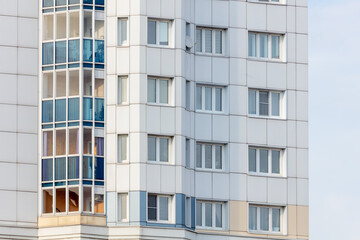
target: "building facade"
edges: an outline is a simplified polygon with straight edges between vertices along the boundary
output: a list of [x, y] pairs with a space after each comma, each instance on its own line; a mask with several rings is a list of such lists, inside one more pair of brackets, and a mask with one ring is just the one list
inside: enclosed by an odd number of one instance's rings
[[4, 57], [0, 66], [0, 80], [3, 87], [0, 91], [0, 107], [6, 115], [0, 122], [1, 149], [6, 153], [0, 159], [0, 175], [3, 179], [0, 189], [3, 203], [0, 212], [0, 237], [15, 239], [290, 239], [308, 239], [308, 109], [307, 0], [40, 0], [25, 0], [7, 4], [0, 12], [0, 24], [10, 34], [0, 37], [0, 52]]

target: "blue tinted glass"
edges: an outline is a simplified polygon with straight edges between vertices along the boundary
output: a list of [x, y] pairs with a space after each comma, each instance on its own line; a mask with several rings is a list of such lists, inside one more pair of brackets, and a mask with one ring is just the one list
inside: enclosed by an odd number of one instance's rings
[[95, 40], [95, 62], [100, 63], [104, 63], [104, 41], [102, 40]]
[[54, 4], [54, 0], [43, 0], [43, 7], [52, 7]]
[[95, 121], [104, 121], [104, 99], [95, 99]]
[[69, 121], [75, 120], [79, 120], [79, 111], [80, 113], [79, 106], [79, 98], [69, 98], [68, 107], [68, 117]]
[[84, 39], [83, 46], [84, 44], [83, 49], [83, 61], [88, 62], [92, 62], [93, 60], [93, 41], [88, 39]]
[[55, 63], [62, 63], [66, 62], [66, 41], [62, 41], [60, 42], [56, 42], [55, 45]]
[[42, 181], [52, 181], [53, 177], [53, 159], [43, 159], [42, 162]]
[[80, 61], [80, 40], [69, 40], [68, 57], [68, 61], [71, 62], [75, 62]]
[[69, 157], [68, 162], [68, 179], [78, 179], [79, 177], [79, 158], [77, 157]]
[[83, 178], [86, 179], [92, 179], [92, 157], [88, 157], [84, 156], [83, 159]]
[[50, 43], [43, 43], [42, 56], [42, 64], [44, 65], [53, 64], [53, 44], [52, 42]]
[[56, 6], [59, 6], [66, 5], [66, 0], [56, 0]]
[[83, 0], [83, 3], [86, 4], [92, 4], [93, 2], [93, 0]]
[[55, 180], [62, 180], [66, 178], [66, 158], [56, 158], [55, 161]]
[[66, 100], [64, 99], [60, 99], [62, 100], [56, 100], [55, 103], [55, 121], [57, 122], [61, 121], [65, 121], [66, 119]]
[[84, 98], [83, 101], [83, 120], [92, 120], [93, 109], [93, 105], [92, 102], [93, 104], [92, 98]]
[[[79, 4], [80, 2], [80, 0], [69, 0], [68, 3], [69, 5], [74, 4]], [[85, 2], [85, 1], [84, 0], [84, 2]]]
[[49, 101], [43, 101], [42, 104], [42, 123], [53, 122], [53, 101], [51, 100]]
[[104, 0], [95, 0], [95, 4], [98, 5], [104, 5]]
[[104, 11], [104, 7], [101, 7], [97, 6], [96, 5], [95, 10], [99, 10]]
[[95, 171], [95, 179], [98, 180], [104, 180], [104, 158], [95, 158], [94, 169], [95, 169], [94, 173]]

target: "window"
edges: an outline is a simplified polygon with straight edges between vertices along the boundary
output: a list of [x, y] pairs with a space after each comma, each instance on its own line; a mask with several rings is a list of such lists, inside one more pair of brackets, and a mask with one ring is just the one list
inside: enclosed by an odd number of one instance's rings
[[43, 73], [43, 98], [52, 98], [53, 96], [53, 72]]
[[266, 232], [279, 233], [282, 231], [281, 220], [283, 214], [284, 208], [282, 207], [278, 207], [260, 206], [250, 205], [249, 208], [249, 231], [252, 232]]
[[219, 229], [219, 230], [224, 229], [224, 208], [225, 204], [220, 202], [213, 202], [197, 201], [196, 204], [196, 227], [198, 228]]
[[207, 111], [222, 112], [223, 110], [223, 87], [218, 87], [203, 85], [197, 85], [196, 88], [196, 109], [200, 111]]
[[282, 35], [278, 35], [262, 33], [249, 33], [248, 36], [248, 56], [250, 57], [266, 59], [280, 59], [281, 54], [280, 49], [281, 39], [283, 38]]
[[79, 37], [80, 33], [80, 30], [79, 12], [69, 12], [70, 17], [69, 18], [70, 23], [69, 24], [69, 37], [72, 38]]
[[169, 31], [171, 23], [170, 21], [166, 20], [159, 20], [149, 19], [148, 22], [148, 44], [155, 45], [164, 46], [168, 46], [169, 44]]
[[191, 90], [190, 81], [186, 81], [186, 109], [189, 110], [190, 110], [190, 103], [191, 99], [190, 98], [191, 94], [190, 92]]
[[171, 83], [169, 79], [161, 79], [149, 78], [148, 81], [148, 103], [165, 104], [169, 104], [169, 99], [170, 85]]
[[274, 149], [256, 148], [251, 147], [250, 146], [248, 155], [249, 161], [249, 172], [257, 173], [262, 174], [281, 174], [282, 170], [282, 160], [283, 150], [278, 149]]
[[53, 40], [54, 20], [54, 15], [52, 14], [50, 15], [44, 15], [43, 26], [43, 40], [45, 41], [49, 40]]
[[169, 222], [171, 221], [171, 197], [169, 196], [155, 195], [149, 194], [148, 197], [148, 221], [152, 221]]
[[207, 169], [219, 170], [223, 170], [224, 149], [224, 145], [205, 143], [197, 143], [196, 146], [196, 168]]
[[186, 197], [185, 204], [185, 224], [187, 227], [191, 227], [191, 199], [190, 197]]
[[84, 11], [84, 30], [83, 35], [84, 37], [88, 37], [91, 38], [92, 36], [92, 31], [93, 33], [92, 26], [92, 12], [86, 11]]
[[128, 139], [128, 135], [118, 135], [118, 162], [120, 163], [128, 160], [128, 149], [127, 145]]
[[282, 100], [284, 96], [283, 92], [270, 91], [264, 90], [255, 90], [251, 89], [248, 93], [248, 107], [249, 115], [267, 116], [272, 117], [280, 117], [283, 115], [282, 111]]
[[128, 199], [128, 194], [124, 193], [119, 193], [118, 196], [118, 221], [123, 222], [128, 220], [128, 209], [127, 205]]
[[161, 137], [149, 136], [148, 139], [148, 161], [159, 162], [169, 162], [169, 157], [170, 143], [171, 139], [168, 137]]
[[118, 21], [118, 44], [119, 46], [128, 44], [128, 25], [128, 19], [126, 18], [119, 18]]
[[224, 52], [224, 42], [225, 30], [221, 29], [204, 28], [198, 27], [196, 29], [196, 52], [200, 53], [211, 54], [223, 54]]
[[127, 81], [127, 77], [118, 77], [118, 104], [123, 104], [128, 102], [128, 94]]
[[190, 145], [190, 139], [186, 139], [186, 147], [185, 145], [186, 149], [186, 167], [189, 168], [190, 168], [190, 155], [191, 157], [190, 150], [191, 152]]

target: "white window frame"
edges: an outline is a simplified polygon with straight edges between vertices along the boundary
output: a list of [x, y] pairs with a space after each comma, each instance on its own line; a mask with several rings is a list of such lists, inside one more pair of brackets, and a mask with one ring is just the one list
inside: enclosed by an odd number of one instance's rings
[[[196, 46], [198, 39], [196, 39], [195, 46], [195, 52], [196, 54], [213, 55], [224, 56], [225, 54], [225, 42], [226, 36], [225, 38], [226, 33], [226, 29], [220, 28], [213, 28], [197, 26], [196, 25], [195, 32], [199, 29], [203, 31], [201, 32], [202, 36], [201, 51], [197, 51]], [[206, 52], [205, 47], [205, 31], [207, 30], [211, 30], [212, 32], [212, 49], [211, 53]], [[220, 53], [216, 53], [216, 41], [215, 32], [217, 31], [221, 31], [222, 33], [222, 43], [221, 48], [222, 46], [222, 52]], [[196, 33], [195, 36], [197, 35]]]
[[257, 2], [271, 4], [285, 4], [286, 2], [286, 0], [247, 0], [250, 2]]
[[[117, 221], [120, 223], [124, 222], [128, 222], [129, 220], [129, 194], [127, 193], [118, 193], [117, 196], [118, 201], [117, 202], [117, 209], [118, 207], [117, 216]], [[122, 213], [121, 211], [122, 207], [122, 203], [121, 196], [125, 196], [126, 198], [126, 217], [125, 219], [121, 219], [121, 215]]]
[[[171, 195], [155, 194], [149, 193], [147, 196], [146, 214], [146, 218], [148, 222], [165, 223], [171, 223], [175, 222], [173, 220], [174, 213], [173, 215], [173, 196]], [[148, 201], [148, 197], [149, 195], [153, 195], [156, 196], [156, 216], [157, 220], [149, 220], [148, 217], [148, 207], [149, 209]], [[160, 216], [160, 198], [163, 197], [168, 198], [168, 221], [163, 220], [159, 220]]]
[[[249, 174], [252, 175], [270, 176], [275, 177], [282, 177], [286, 176], [286, 151], [285, 149], [277, 148], [268, 148], [252, 146], [249, 146], [248, 149], [248, 162], [247, 160], [248, 167], [247, 169]], [[268, 171], [267, 173], [261, 172], [260, 171], [260, 150], [267, 150], [268, 152]], [[272, 173], [272, 151], [278, 151], [280, 152], [279, 159], [279, 173]], [[256, 150], [256, 172], [250, 171], [249, 166], [250, 159], [249, 152], [250, 148]]]
[[[196, 112], [219, 113], [221, 113], [220, 114], [225, 112], [225, 87], [223, 86], [200, 84], [196, 84], [195, 93], [196, 94], [195, 101], [195, 106]], [[212, 110], [206, 110], [206, 88], [211, 88], [212, 94], [212, 100], [211, 107], [212, 105]], [[216, 108], [216, 89], [221, 89], [221, 111], [217, 111]], [[197, 100], [197, 88], [200, 87], [201, 87], [202, 97], [201, 109], [198, 109], [197, 106], [198, 105]]]
[[[129, 44], [129, 18], [127, 17], [118, 17], [117, 20], [117, 46], [128, 46]], [[126, 32], [127, 36], [126, 37], [126, 41], [121, 43], [120, 42], [121, 39], [120, 38], [119, 39], [120, 35], [122, 29], [120, 25], [121, 20], [122, 21], [126, 21], [126, 28], [127, 26]]]
[[[128, 134], [118, 134], [117, 137], [117, 163], [125, 163], [129, 162], [129, 138]], [[121, 146], [121, 142], [124, 137], [126, 138], [126, 159], [124, 160], [121, 159], [122, 151]]]
[[[197, 225], [196, 218], [197, 218], [196, 214], [197, 212], [195, 209], [195, 227], [196, 229], [215, 230], [221, 231], [226, 229], [225, 223], [226, 217], [226, 213], [225, 202], [218, 202], [210, 201], [196, 200], [195, 207], [197, 207], [197, 203], [201, 203], [202, 211], [202, 224], [201, 226]], [[205, 205], [207, 203], [208, 203], [212, 205], [212, 227], [209, 227], [205, 225], [206, 220]], [[222, 228], [216, 227], [216, 206], [217, 204], [221, 204], [222, 208]]]
[[[285, 91], [270, 90], [260, 89], [253, 89], [249, 88], [248, 91], [248, 116], [254, 117], [265, 118], [284, 119], [286, 115], [286, 103], [285, 98], [286, 100], [286, 95]], [[266, 92], [269, 94], [268, 103], [269, 107], [268, 108], [268, 115], [260, 115], [260, 92]], [[272, 93], [276, 93], [280, 94], [279, 101], [279, 116], [273, 115], [272, 114]], [[255, 91], [256, 93], [256, 98], [255, 102], [256, 110], [256, 114], [254, 114], [250, 113], [249, 104], [249, 92], [251, 91]]]
[[[287, 227], [286, 220], [286, 207], [284, 206], [261, 205], [253, 204], [249, 204], [248, 207], [248, 212], [250, 213], [250, 207], [256, 207], [257, 211], [257, 230], [250, 230], [250, 215], [249, 213], [248, 216], [248, 220], [247, 218], [248, 223], [247, 225], [248, 231], [249, 233], [262, 234], [281, 235], [285, 235], [287, 233], [286, 229]], [[260, 229], [260, 221], [261, 223], [260, 214], [260, 208], [268, 208], [269, 210], [269, 221], [268, 225], [269, 227], [269, 231], [265, 231]], [[280, 230], [279, 232], [275, 231], [272, 230], [272, 209], [279, 209], [280, 211]]]
[[[147, 38], [147, 44], [148, 46], [152, 46], [168, 48], [172, 46], [173, 39], [172, 34], [173, 24], [173, 20], [165, 19], [152, 18], [148, 18], [147, 21], [147, 25], [148, 23], [148, 21], [155, 21], [156, 23], [156, 43], [154, 44], [149, 43]], [[160, 24], [161, 22], [165, 22], [168, 23], [168, 44], [166, 45], [161, 45], [160, 42]], [[147, 37], [148, 37], [149, 28], [148, 30], [147, 28]]]
[[[147, 80], [147, 93], [148, 95], [148, 83], [150, 79], [152, 79], [156, 81], [156, 88], [155, 92], [156, 98], [155, 102], [149, 102], [148, 97], [147, 95], [147, 103], [147, 104], [154, 105], [158, 105], [169, 106], [173, 104], [172, 97], [172, 84], [173, 82], [171, 78], [161, 78], [157, 77], [149, 76]], [[160, 80], [164, 80], [168, 81], [168, 103], [160, 103]]]
[[[148, 135], [148, 137], [147, 139], [151, 138], [155, 138], [156, 140], [156, 161], [152, 161], [148, 159], [148, 152], [147, 155], [147, 161], [148, 163], [165, 164], [171, 164], [172, 162], [172, 144], [173, 137], [167, 136], [166, 136]], [[168, 141], [168, 160], [169, 161], [165, 162], [160, 161], [160, 139], [167, 139]], [[148, 148], [148, 143], [147, 146]], [[149, 149], [148, 150], [149, 152]]]
[[[269, 61], [275, 61], [280, 62], [284, 60], [285, 56], [284, 41], [285, 43], [285, 35], [283, 34], [272, 33], [258, 32], [253, 32], [249, 31], [247, 35], [253, 34], [255, 35], [256, 43], [255, 56], [250, 56], [249, 53], [249, 49], [248, 50], [247, 48], [248, 54], [247, 54], [249, 59], [257, 59]], [[260, 35], [266, 35], [267, 37], [267, 48], [268, 52], [267, 53], [267, 57], [260, 57]], [[271, 44], [272, 40], [272, 36], [276, 36], [279, 37], [279, 47], [278, 45], [279, 51], [279, 58], [272, 58], [272, 46]], [[248, 48], [249, 48], [249, 41], [248, 43]]]
[[[197, 153], [195, 156], [195, 168], [196, 170], [211, 171], [221, 171], [219, 172], [225, 171], [225, 165], [226, 161], [225, 154], [226, 144], [209, 143], [203, 142], [196, 142], [195, 149], [195, 153], [197, 150], [197, 145], [199, 144], [201, 145], [202, 159], [202, 165], [201, 167], [197, 167]], [[205, 165], [205, 145], [210, 145], [212, 149], [212, 168], [206, 168]], [[216, 146], [221, 146], [222, 151], [221, 156], [222, 160], [221, 164], [222, 168], [221, 169], [217, 169], [215, 163], [216, 165]]]
[[[128, 76], [118, 76], [117, 81], [117, 104], [120, 105], [125, 105], [129, 103], [129, 85]], [[122, 83], [123, 80], [127, 81], [126, 82], [126, 101], [122, 101]], [[121, 79], [121, 83], [119, 83], [120, 81]]]

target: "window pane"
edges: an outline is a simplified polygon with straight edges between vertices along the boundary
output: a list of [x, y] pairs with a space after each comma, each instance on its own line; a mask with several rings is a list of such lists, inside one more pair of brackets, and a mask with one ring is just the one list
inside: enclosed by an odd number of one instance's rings
[[85, 39], [83, 41], [83, 61], [88, 62], [92, 62], [93, 60], [93, 40]]
[[276, 232], [280, 232], [280, 209], [276, 208], [272, 208], [272, 231]]
[[44, 73], [43, 76], [43, 98], [52, 98], [53, 96], [53, 74], [52, 72], [50, 73]]
[[97, 99], [96, 97], [95, 102], [95, 121], [104, 121], [104, 99]]
[[169, 139], [167, 138], [162, 138], [158, 139], [160, 140], [160, 161], [163, 162], [168, 162], [169, 146]]
[[260, 57], [265, 58], [269, 57], [268, 56], [268, 36], [263, 34], [261, 34], [259, 35], [260, 43]]
[[210, 203], [205, 203], [205, 226], [208, 227], [212, 227], [212, 204]]
[[57, 189], [56, 190], [56, 213], [61, 213], [66, 212], [66, 193], [65, 188], [59, 188]]
[[123, 220], [127, 219], [127, 194], [119, 194], [119, 202], [120, 200], [119, 209], [120, 211], [118, 217], [119, 215], [119, 220]]
[[156, 161], [156, 138], [152, 137], [148, 137], [148, 161]]
[[188, 109], [189, 111], [190, 107], [190, 81], [186, 81], [186, 109]]
[[71, 179], [78, 179], [79, 177], [79, 157], [69, 157], [68, 162], [68, 178]]
[[148, 102], [151, 103], [155, 103], [156, 101], [156, 80], [154, 79], [148, 79]]
[[222, 31], [218, 30], [216, 30], [215, 33], [215, 53], [220, 54], [222, 54]]
[[168, 80], [159, 80], [159, 91], [160, 103], [164, 103], [167, 104], [168, 102]]
[[153, 21], [149, 20], [148, 23], [148, 44], [156, 44], [156, 21]]
[[251, 57], [256, 57], [256, 34], [251, 34], [251, 32], [248, 36], [248, 56]]
[[56, 14], [56, 39], [59, 39], [66, 38], [66, 14], [64, 13], [62, 14]]
[[50, 43], [43, 43], [42, 56], [42, 64], [45, 65], [53, 64], [53, 44], [52, 42]]
[[80, 61], [80, 40], [69, 40], [68, 57], [68, 61], [71, 62], [76, 62]]
[[190, 167], [190, 140], [188, 139], [186, 139], [186, 167]]
[[215, 168], [218, 169], [222, 169], [222, 146], [215, 146]]
[[248, 98], [248, 99], [249, 103], [248, 101], [249, 114], [256, 114], [256, 91], [252, 90], [249, 90], [248, 95], [249, 93]]
[[79, 129], [69, 129], [69, 154], [79, 154]]
[[42, 181], [52, 181], [53, 179], [53, 159], [42, 159]]
[[127, 136], [122, 135], [118, 135], [118, 151], [119, 149], [118, 156], [118, 162], [122, 162], [127, 160]]
[[263, 173], [268, 173], [268, 150], [260, 149], [260, 172]]
[[95, 55], [95, 62], [98, 63], [104, 63], [104, 41], [102, 40], [95, 40], [95, 51], [94, 49]]
[[103, 98], [104, 96], [104, 79], [98, 78], [96, 78], [95, 81], [95, 97], [99, 97]]
[[86, 154], [92, 154], [92, 130], [90, 129], [84, 128], [83, 137], [84, 142], [83, 143], [83, 153]]
[[46, 7], [50, 7], [54, 6], [54, 0], [43, 0], [43, 7], [45, 8]]
[[272, 112], [272, 116], [280, 116], [280, 93], [271, 93], [271, 97], [272, 99], [271, 104]]
[[118, 22], [118, 45], [122, 45], [127, 43], [127, 20], [125, 19], [119, 19]]
[[65, 63], [66, 61], [66, 41], [55, 42], [55, 63]]
[[220, 88], [215, 88], [215, 110], [218, 111], [222, 111], [222, 89]]
[[156, 221], [157, 219], [157, 197], [154, 195], [148, 195], [148, 220], [151, 220]]
[[202, 87], [198, 86], [196, 88], [196, 109], [197, 109], [201, 110], [202, 108]]
[[205, 147], [205, 168], [210, 168], [211, 170], [212, 166], [212, 145], [204, 145]]
[[272, 155], [272, 173], [279, 174], [280, 172], [280, 151], [276, 150], [273, 150], [271, 151]]
[[92, 98], [83, 98], [83, 120], [92, 120], [93, 118], [93, 103]]
[[208, 53], [212, 53], [212, 30], [205, 30], [205, 52]]
[[64, 71], [60, 72], [56, 72], [56, 97], [65, 97], [66, 95], [66, 72]]
[[196, 202], [196, 226], [202, 226], [202, 203]]
[[90, 70], [84, 70], [84, 95], [88, 96], [92, 96], [92, 71]]
[[84, 37], [92, 37], [92, 12], [84, 11]]
[[44, 131], [43, 134], [43, 156], [52, 156], [53, 154], [53, 131]]
[[104, 39], [104, 20], [95, 20], [95, 38], [98, 39]]
[[53, 101], [51, 100], [49, 101], [43, 101], [42, 104], [42, 123], [54, 122], [53, 121]]
[[269, 105], [269, 93], [267, 92], [261, 92], [260, 90], [259, 95], [259, 114], [263, 116], [268, 116], [269, 110], [268, 111]]
[[200, 144], [196, 144], [196, 167], [198, 168], [202, 168], [202, 145]]
[[94, 167], [94, 174], [95, 180], [104, 180], [104, 158], [97, 157], [95, 158]]
[[71, 12], [69, 13], [70, 15], [69, 34], [70, 38], [80, 37], [79, 36], [79, 12]]
[[168, 200], [169, 200], [168, 197], [159, 197], [159, 220], [167, 221], [169, 220], [168, 215], [168, 203], [169, 205]]
[[249, 172], [256, 172], [256, 149], [253, 149], [249, 148]]
[[212, 88], [210, 87], [205, 87], [205, 110], [207, 110], [211, 111], [212, 109]]
[[159, 27], [160, 32], [159, 35], [160, 45], [168, 45], [168, 22], [160, 22]]
[[96, 157], [97, 156], [104, 156], [104, 138], [102, 137], [95, 137], [95, 146], [94, 148]]
[[269, 231], [269, 208], [260, 207], [260, 230], [267, 231]]
[[97, 213], [104, 213], [104, 195], [102, 194], [95, 194], [94, 199], [94, 212]]
[[53, 40], [54, 22], [54, 15], [50, 14], [52, 15], [44, 15], [43, 30], [43, 40], [45, 41], [49, 40]]
[[53, 190], [51, 189], [45, 189], [47, 190], [43, 190], [43, 213], [52, 213], [53, 211]]
[[66, 178], [66, 158], [56, 158], [55, 161], [55, 180], [65, 180]]
[[216, 206], [216, 227], [218, 228], [222, 228], [222, 204], [218, 204], [214, 205]]
[[61, 6], [66, 5], [66, 2], [68, 1], [64, 0], [55, 0], [56, 6]]
[[271, 48], [272, 54], [272, 58], [279, 59], [280, 57], [280, 52], [279, 48], [280, 50], [279, 44], [280, 46], [280, 37], [278, 36], [272, 36], [271, 39], [271, 44], [272, 50]]
[[69, 197], [68, 201], [69, 211], [71, 212], [75, 212], [79, 211], [79, 188], [77, 187], [71, 187], [73, 188], [69, 188], [69, 193], [68, 191]]
[[92, 210], [92, 189], [88, 187], [84, 187], [83, 190], [83, 210], [87, 212], [91, 212]]
[[79, 94], [79, 70], [74, 70], [76, 71], [69, 71], [69, 96], [78, 96]]
[[56, 100], [55, 103], [55, 121], [58, 122], [62, 121], [66, 121], [66, 100], [64, 99], [60, 99], [62, 100]]
[[86, 179], [92, 179], [92, 157], [83, 156], [83, 178]]
[[65, 155], [66, 153], [65, 149], [66, 143], [66, 131], [64, 130], [57, 130], [56, 133], [56, 155]]
[[195, 49], [196, 47], [196, 52], [202, 52], [202, 29], [196, 29], [196, 42]]
[[189, 36], [187, 37], [191, 36], [191, 28], [190, 23], [187, 22], [186, 25], [186, 36]]
[[257, 208], [255, 207], [250, 206], [249, 209], [249, 230], [257, 230]]
[[121, 104], [127, 102], [127, 78], [123, 77], [119, 77], [118, 80], [118, 104]]

